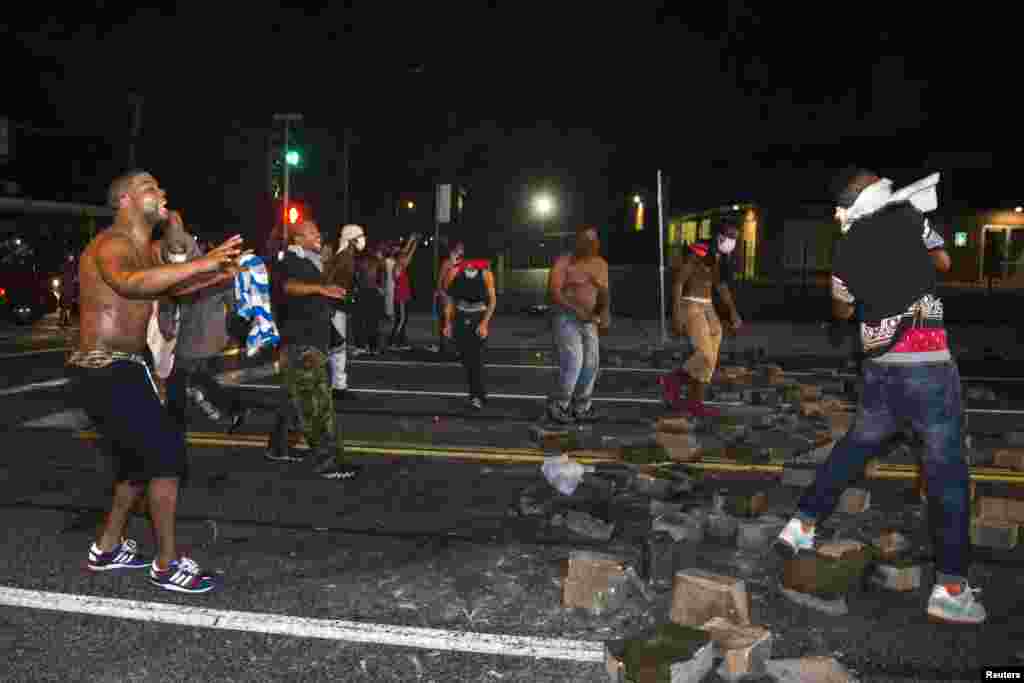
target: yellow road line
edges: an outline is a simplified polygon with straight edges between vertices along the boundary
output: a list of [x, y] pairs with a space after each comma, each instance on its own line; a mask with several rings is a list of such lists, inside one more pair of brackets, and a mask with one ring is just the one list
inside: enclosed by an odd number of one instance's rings
[[[440, 445], [355, 441], [345, 441], [345, 451], [367, 455], [427, 457], [517, 463], [542, 463], [547, 456], [539, 449]], [[256, 435], [230, 435], [207, 432], [190, 432], [187, 436], [188, 443], [199, 446], [263, 448], [267, 446], [268, 437]], [[781, 475], [784, 468], [782, 464], [747, 464], [711, 459], [684, 464], [688, 467], [710, 471], [733, 472], [748, 472]], [[1002, 482], [1024, 485], [1024, 474], [992, 467], [976, 467], [970, 469], [970, 478], [977, 481]], [[880, 464], [876, 472], [868, 479], [916, 479], [920, 466], [912, 464]], [[623, 463], [621, 459], [613, 457], [604, 458], [587, 455], [573, 458], [582, 464]], [[99, 435], [93, 431], [78, 431], [76, 437], [94, 441]], [[650, 470], [679, 463], [649, 463], [644, 469]]]

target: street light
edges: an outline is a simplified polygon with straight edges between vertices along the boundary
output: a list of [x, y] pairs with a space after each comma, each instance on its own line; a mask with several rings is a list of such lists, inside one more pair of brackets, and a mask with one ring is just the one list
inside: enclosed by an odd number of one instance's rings
[[415, 203], [412, 201], [408, 201], [406, 205], [407, 209], [411, 210], [415, 208]]
[[533, 203], [534, 212], [542, 219], [546, 218], [553, 213], [555, 206], [554, 200], [550, 195], [542, 194], [534, 198]]

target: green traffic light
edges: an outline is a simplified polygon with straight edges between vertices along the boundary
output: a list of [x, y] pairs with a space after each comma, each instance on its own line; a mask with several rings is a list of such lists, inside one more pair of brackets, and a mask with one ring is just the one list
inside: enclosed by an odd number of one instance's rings
[[286, 154], [286, 161], [288, 165], [293, 166], [298, 166], [300, 162], [300, 156], [298, 151], [294, 150], [288, 150]]

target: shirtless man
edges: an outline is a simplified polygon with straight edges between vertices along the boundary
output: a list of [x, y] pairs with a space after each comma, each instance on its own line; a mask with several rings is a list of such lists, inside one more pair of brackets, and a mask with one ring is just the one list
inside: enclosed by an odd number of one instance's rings
[[[712, 287], [718, 292], [728, 312], [730, 326], [734, 331], [742, 326], [729, 286], [727, 276], [723, 277], [723, 271], [727, 272], [728, 264], [723, 263], [723, 255], [729, 255], [735, 247], [738, 231], [735, 225], [727, 223], [719, 228], [718, 238], [714, 244], [703, 241], [691, 245], [688, 252], [675, 258], [673, 264], [674, 276], [672, 292], [673, 312], [673, 330], [678, 336], [688, 335], [694, 347], [694, 352], [683, 367], [659, 379], [664, 389], [665, 400], [675, 409], [684, 407], [695, 416], [715, 416], [719, 411], [704, 404], [705, 388], [710, 382], [718, 362], [722, 336], [722, 326], [711, 300]], [[682, 382], [689, 384], [688, 400], [682, 406], [679, 393]]]
[[[80, 343], [67, 362], [77, 400], [111, 445], [117, 468], [111, 509], [89, 553], [89, 568], [95, 572], [149, 568], [150, 583], [160, 588], [185, 593], [204, 593], [216, 587], [213, 577], [203, 573], [192, 559], [176, 555], [175, 522], [179, 482], [186, 469], [184, 435], [162, 406], [144, 357], [154, 300], [161, 296], [182, 294], [233, 277], [242, 239], [237, 235], [198, 259], [180, 264], [155, 265], [152, 252], [152, 231], [159, 222], [176, 217], [167, 211], [165, 193], [149, 173], [135, 169], [113, 180], [107, 200], [116, 213], [114, 224], [95, 237], [80, 256]], [[136, 542], [123, 536], [129, 513], [145, 498], [158, 547], [152, 564], [139, 554]]]
[[610, 324], [608, 263], [600, 255], [600, 242], [595, 228], [584, 226], [576, 230], [576, 242], [574, 252], [561, 255], [555, 262], [549, 274], [548, 293], [553, 312], [552, 324], [554, 345], [559, 361], [559, 369], [554, 390], [548, 401], [547, 416], [551, 421], [564, 424], [599, 420], [591, 399], [599, 369], [599, 331], [606, 331]]

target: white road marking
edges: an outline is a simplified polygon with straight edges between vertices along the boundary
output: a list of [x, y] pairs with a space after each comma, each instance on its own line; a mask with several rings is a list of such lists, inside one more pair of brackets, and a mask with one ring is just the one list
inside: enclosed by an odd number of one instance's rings
[[63, 386], [70, 381], [66, 378], [60, 378], [52, 380], [27, 384], [0, 390], [0, 396], [5, 396], [12, 395], [50, 388]]
[[206, 628], [396, 646], [484, 654], [492, 654], [599, 663], [605, 660], [603, 642], [493, 634], [336, 620], [317, 619], [265, 613], [219, 610], [193, 606], [154, 602], [145, 602], [85, 595], [38, 591], [0, 586], [0, 604], [11, 606]]

